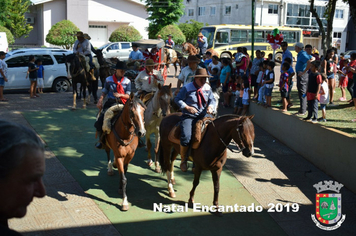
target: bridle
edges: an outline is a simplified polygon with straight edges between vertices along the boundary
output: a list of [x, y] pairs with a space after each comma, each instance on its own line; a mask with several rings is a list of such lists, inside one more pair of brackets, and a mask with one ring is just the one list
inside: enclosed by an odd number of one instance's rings
[[[72, 77], [72, 78], [76, 77], [84, 71], [84, 68], [83, 68], [76, 73], [74, 73], [75, 68], [76, 67], [72, 65], [72, 63], [76, 64], [75, 60], [77, 57], [77, 55], [75, 55], [75, 59], [74, 57], [69, 64], [70, 64], [70, 66], [69, 70]], [[81, 65], [80, 59], [78, 57], [79, 65]]]

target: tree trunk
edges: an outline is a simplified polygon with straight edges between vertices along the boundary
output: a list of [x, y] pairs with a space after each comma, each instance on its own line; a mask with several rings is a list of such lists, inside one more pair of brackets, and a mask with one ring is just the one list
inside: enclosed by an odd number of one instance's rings
[[[327, 49], [332, 47], [332, 42], [333, 26], [333, 22], [335, 13], [336, 5], [337, 0], [330, 0], [328, 5], [326, 9], [328, 13], [327, 18], [327, 28], [326, 43]], [[324, 50], [324, 54], [325, 56], [325, 52]]]
[[355, 32], [356, 30], [356, 1], [352, 0], [348, 0], [348, 1], [350, 8], [350, 14], [353, 21], [354, 26], [355, 28]]
[[325, 36], [326, 36], [324, 27], [322, 22], [317, 12], [316, 13], [316, 8], [314, 8], [314, 0], [311, 0], [310, 3], [311, 3], [310, 8], [310, 12], [311, 12], [313, 17], [315, 17], [318, 24], [320, 33], [321, 33], [322, 39], [322, 46], [323, 54], [325, 54], [327, 48], [326, 43]]

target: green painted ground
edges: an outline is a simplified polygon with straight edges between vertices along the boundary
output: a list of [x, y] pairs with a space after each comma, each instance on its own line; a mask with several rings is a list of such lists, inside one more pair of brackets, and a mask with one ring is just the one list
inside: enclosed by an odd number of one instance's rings
[[[172, 212], [166, 213], [153, 211], [153, 203], [168, 205], [174, 204], [183, 206], [187, 202], [192, 184], [193, 176], [191, 172], [183, 173], [178, 169], [179, 162], [176, 163], [176, 183], [175, 188], [177, 196], [175, 199], [169, 199], [167, 190], [166, 177], [156, 173], [145, 164], [147, 154], [143, 149], [139, 149], [129, 167], [127, 176], [128, 182], [127, 191], [131, 209], [127, 212], [120, 211], [121, 197], [118, 193], [119, 179], [118, 172], [113, 176], [107, 176], [105, 152], [94, 148], [95, 138], [95, 130], [94, 125], [96, 110], [90, 109], [73, 111], [65, 110], [46, 112], [34, 112], [24, 113], [25, 117], [75, 179], [76, 179], [85, 191], [98, 205], [122, 235], [126, 236], [133, 235], [260, 235], [285, 235], [284, 231], [276, 223], [266, 212], [245, 213], [235, 212], [224, 213], [224, 217], [217, 217], [205, 212], [195, 212], [191, 209], [184, 213]], [[243, 205], [247, 206], [259, 204], [234, 177], [226, 168], [221, 177], [219, 203], [225, 206]], [[196, 192], [195, 202], [210, 206], [213, 199], [213, 187], [210, 172], [204, 172]]]

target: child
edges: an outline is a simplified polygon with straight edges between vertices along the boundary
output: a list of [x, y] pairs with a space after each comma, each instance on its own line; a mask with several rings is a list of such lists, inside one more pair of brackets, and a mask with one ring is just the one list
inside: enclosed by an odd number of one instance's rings
[[248, 78], [245, 74], [243, 77], [243, 91], [242, 102], [243, 108], [242, 115], [246, 115], [247, 111], [249, 107], [251, 92], [250, 88], [249, 87], [249, 83]]
[[289, 85], [288, 79], [289, 81], [289, 75], [287, 71], [289, 70], [290, 66], [287, 62], [284, 62], [282, 65], [282, 72], [284, 72], [280, 75], [279, 90], [281, 93], [283, 107], [282, 111], [286, 112], [287, 110], [287, 99], [289, 88], [288, 83]]
[[29, 78], [31, 83], [30, 88], [30, 98], [35, 98], [40, 96], [36, 94], [37, 78], [37, 72], [38, 68], [36, 66], [34, 62], [35, 62], [35, 57], [32, 55], [30, 55], [29, 57], [28, 72], [27, 70], [26, 80], [28, 76]]
[[347, 70], [346, 67], [349, 62], [349, 61], [345, 60], [345, 59], [340, 61], [340, 69], [338, 69], [339, 75], [340, 73], [339, 80], [339, 86], [341, 90], [342, 96], [339, 100], [342, 101], [346, 101], [345, 88], [347, 88], [348, 82]]
[[265, 93], [266, 99], [266, 103], [265, 107], [271, 107], [271, 103], [272, 91], [274, 86], [275, 76], [274, 72], [275, 62], [271, 61], [269, 61], [267, 66], [268, 72], [268, 74], [266, 70], [266, 72], [267, 76], [265, 81], [264, 82], [265, 86], [266, 85]]
[[271, 61], [273, 60], [273, 54], [271, 53], [269, 54], [268, 55], [268, 60]]
[[239, 75], [238, 83], [236, 87], [237, 87], [236, 92], [235, 91], [236, 96], [234, 106], [234, 113], [238, 115], [240, 115], [243, 109], [242, 98], [243, 100], [244, 85], [240, 76]]
[[44, 68], [42, 64], [42, 60], [41, 59], [37, 59], [36, 62], [37, 68], [38, 66], [37, 75], [37, 87], [38, 93], [43, 93], [44, 83]]
[[212, 91], [216, 91], [217, 87], [217, 83], [219, 78], [218, 72], [219, 74], [219, 69], [215, 67], [215, 68], [212, 69], [212, 76], [214, 76], [209, 79], [210, 85], [212, 89]]
[[284, 62], [288, 63], [289, 65], [290, 66], [288, 71], [287, 72], [289, 76], [288, 79], [288, 87], [289, 87], [288, 91], [287, 98], [286, 98], [288, 103], [287, 108], [289, 108], [293, 106], [293, 105], [290, 100], [290, 95], [292, 90], [293, 84], [293, 78], [295, 74], [295, 73], [292, 66], [291, 67], [292, 60], [289, 58], [285, 58]]
[[258, 102], [259, 98], [258, 100], [259, 96], [259, 91], [261, 87], [261, 83], [264, 72], [263, 69], [263, 63], [262, 61], [259, 65], [259, 72], [257, 76], [256, 82], [257, 86], [257, 95], [255, 100], [257, 100]]
[[322, 111], [322, 118], [319, 118], [318, 121], [321, 122], [326, 122], [326, 106], [329, 98], [328, 97], [329, 89], [328, 91], [327, 77], [325, 73], [323, 73], [321, 74], [322, 78], [322, 82], [320, 92], [320, 108]]
[[266, 103], [265, 95], [265, 91], [266, 85], [265, 86], [264, 82], [266, 78], [266, 73], [268, 73], [267, 67], [268, 63], [268, 61], [266, 60], [262, 62], [263, 66], [262, 69], [262, 73], [261, 80], [259, 85], [260, 89], [259, 88], [258, 103], [256, 104], [261, 105]]
[[319, 61], [313, 61], [311, 64], [311, 72], [309, 75], [307, 90], [307, 95], [306, 93], [308, 105], [308, 116], [302, 120], [308, 120], [312, 119], [312, 123], [317, 123], [318, 115], [318, 98], [321, 86], [322, 81], [322, 77], [318, 71], [318, 69], [320, 66], [321, 62]]

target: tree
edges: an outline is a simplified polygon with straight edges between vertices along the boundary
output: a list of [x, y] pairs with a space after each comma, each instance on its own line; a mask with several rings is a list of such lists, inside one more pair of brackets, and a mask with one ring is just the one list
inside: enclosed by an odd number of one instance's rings
[[336, 5], [337, 0], [329, 0], [329, 2], [326, 2], [326, 8], [324, 14], [325, 19], [326, 17], [327, 23], [326, 28], [326, 32], [323, 24], [314, 6], [314, 1], [316, 0], [310, 0], [311, 5], [310, 6], [310, 13], [311, 11], [313, 17], [315, 17], [317, 22], [319, 26], [319, 29], [321, 33], [322, 37], [322, 46], [324, 54], [326, 53], [326, 50], [332, 46], [332, 42], [333, 22], [335, 13]]
[[[181, 30], [185, 36], [187, 41], [193, 43], [194, 45], [196, 44], [197, 36], [200, 31], [200, 29], [204, 26], [204, 23], [193, 20], [188, 21], [190, 22], [187, 21], [178, 25]], [[205, 25], [209, 25], [207, 24], [206, 24]]]
[[343, 0], [343, 2], [348, 3], [350, 7], [350, 11], [351, 17], [353, 21], [355, 29], [356, 31], [356, 1], [354, 0]]
[[173, 24], [171, 25], [169, 25], [162, 28], [157, 34], [158, 36], [158, 34], [162, 35], [163, 38], [163, 40], [166, 35], [171, 34], [172, 36], [172, 38], [176, 45], [177, 44], [181, 44], [185, 42], [186, 42], [186, 38], [182, 31], [181, 31], [177, 25]]
[[109, 39], [110, 42], [118, 42], [122, 41], [125, 42], [129, 42], [136, 41], [142, 38], [141, 34], [139, 32], [135, 27], [126, 25], [125, 26], [121, 26], [114, 31], [112, 33]]
[[47, 42], [54, 45], [61, 46], [66, 49], [70, 49], [75, 42], [76, 40], [75, 33], [80, 30], [79, 29], [75, 24], [68, 20], [63, 20], [59, 22], [58, 22], [54, 25], [53, 25], [49, 31], [49, 32], [46, 37], [46, 42]]
[[9, 29], [5, 28], [7, 27], [1, 26], [0, 27], [0, 32], [5, 32], [7, 37], [7, 40], [9, 45], [14, 43], [15, 41], [13, 36]]
[[0, 25], [4, 26], [9, 29], [15, 38], [19, 38], [23, 36], [28, 37], [29, 32], [34, 28], [29, 24], [27, 24], [27, 22], [25, 18], [25, 13], [28, 12], [28, 7], [30, 6], [31, 2], [30, 0], [11, 0], [13, 1], [6, 0], [2, 0], [0, 4], [1, 9], [0, 20]]
[[150, 38], [154, 38], [161, 29], [166, 26], [174, 23], [178, 22], [180, 18], [184, 13], [183, 9], [184, 7], [183, 0], [172, 0], [168, 1], [158, 0], [145, 0], [146, 4], [146, 11], [148, 12], [149, 16], [147, 19], [150, 21], [148, 29]]

